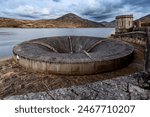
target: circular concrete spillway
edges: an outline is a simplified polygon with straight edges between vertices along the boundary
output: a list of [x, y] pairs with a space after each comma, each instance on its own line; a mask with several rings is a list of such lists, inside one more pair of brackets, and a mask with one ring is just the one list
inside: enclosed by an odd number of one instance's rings
[[134, 48], [131, 46], [127, 44], [117, 41], [101, 38], [94, 37], [78, 36], [65, 36], [61, 37], [54, 37], [42, 38], [24, 42], [15, 46], [13, 49], [14, 59], [22, 66], [35, 71], [44, 72], [48, 72], [54, 74], [75, 75], [95, 74], [114, 70], [124, 67], [130, 63], [132, 61], [133, 57]]

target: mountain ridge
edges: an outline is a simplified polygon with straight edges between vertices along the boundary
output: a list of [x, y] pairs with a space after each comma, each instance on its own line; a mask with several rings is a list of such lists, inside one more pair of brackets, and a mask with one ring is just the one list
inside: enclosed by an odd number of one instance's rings
[[[114, 20], [110, 22], [105, 21], [101, 22], [97, 22], [86, 19], [83, 18], [77, 15], [72, 13], [69, 13], [55, 19], [48, 19], [32, 20], [28, 20], [16, 19], [0, 17], [0, 27], [9, 28], [93, 28], [110, 27], [115, 27], [115, 20]], [[140, 21], [142, 22], [142, 26], [150, 26], [150, 14], [147, 15], [142, 17], [134, 21]]]
[[142, 17], [136, 20], [136, 21], [140, 21], [142, 26], [150, 26], [150, 14], [147, 15]]
[[82, 18], [72, 13], [68, 13], [70, 14], [66, 14], [56, 19], [50, 19], [34, 20], [24, 20], [18, 19], [4, 18], [0, 18], [0, 27], [6, 27], [23, 28], [93, 28], [104, 27], [106, 26], [102, 24], [97, 22], [92, 21], [85, 19]]

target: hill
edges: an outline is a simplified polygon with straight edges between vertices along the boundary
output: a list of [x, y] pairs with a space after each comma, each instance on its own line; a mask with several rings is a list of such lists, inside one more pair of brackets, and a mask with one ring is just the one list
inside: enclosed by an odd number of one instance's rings
[[78, 27], [105, 27], [103, 24], [92, 21], [85, 19], [82, 18], [74, 14], [70, 13], [68, 14], [67, 14], [55, 20], [62, 24], [63, 24], [63, 26], [67, 27], [67, 26], [71, 27], [75, 27], [73, 26]]
[[102, 24], [106, 27], [110, 27], [114, 28], [115, 26], [115, 20], [114, 20], [110, 22], [103, 21], [105, 22], [101, 22], [101, 24]]
[[146, 22], [150, 21], [150, 14], [148, 15], [147, 15], [136, 20], [138, 20], [142, 22]]
[[142, 26], [150, 26], [150, 14], [148, 15], [147, 15], [136, 20], [139, 21], [140, 21]]
[[68, 14], [67, 14], [63, 16], [56, 19], [44, 20], [22, 20], [6, 18], [0, 18], [0, 27], [7, 27], [24, 28], [90, 28], [101, 27], [105, 27], [105, 25], [103, 25], [103, 24], [92, 21], [85, 19], [82, 18], [74, 14], [70, 13]]

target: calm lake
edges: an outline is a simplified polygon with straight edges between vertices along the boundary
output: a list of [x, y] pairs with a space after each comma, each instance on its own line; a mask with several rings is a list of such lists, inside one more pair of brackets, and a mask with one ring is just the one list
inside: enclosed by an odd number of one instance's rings
[[12, 49], [15, 45], [24, 41], [34, 39], [43, 37], [58, 36], [68, 36], [72, 35], [77, 36], [86, 36], [103, 37], [107, 37], [111, 34], [114, 33], [115, 28], [58, 28], [38, 29], [32, 29], [14, 28], [0, 28], [0, 58], [8, 57], [12, 55]]

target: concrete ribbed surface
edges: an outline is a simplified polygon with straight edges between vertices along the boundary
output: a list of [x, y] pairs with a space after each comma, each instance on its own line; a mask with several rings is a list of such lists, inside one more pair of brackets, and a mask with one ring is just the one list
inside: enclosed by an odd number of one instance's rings
[[110, 40], [102, 38], [91, 37], [79, 36], [66, 36], [62, 37], [52, 37], [37, 39], [29, 41], [27, 41], [15, 46], [13, 50], [14, 55], [14, 59], [21, 65], [32, 70], [42, 72], [49, 72], [54, 74], [75, 75], [93, 74], [110, 71], [121, 68], [127, 65], [132, 61], [134, 49], [133, 47], [127, 44], [118, 41]]

